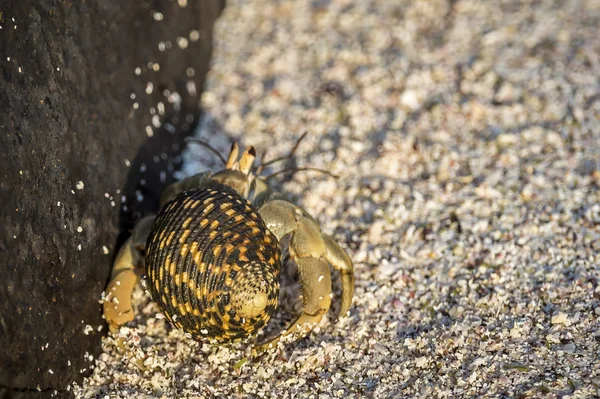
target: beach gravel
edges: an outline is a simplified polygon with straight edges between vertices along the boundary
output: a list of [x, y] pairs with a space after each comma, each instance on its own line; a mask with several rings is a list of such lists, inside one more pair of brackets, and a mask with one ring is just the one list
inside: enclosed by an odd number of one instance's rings
[[[278, 186], [312, 214], [354, 258], [356, 293], [350, 315], [336, 322], [331, 314], [309, 337], [253, 361], [245, 344], [219, 347], [196, 342], [168, 326], [141, 287], [134, 295], [138, 317], [120, 332], [132, 348], [133, 359], [117, 351], [114, 338], [104, 338], [105, 353], [90, 362], [93, 372], [83, 385], [72, 387], [77, 397], [125, 397], [378, 398], [541, 397], [584, 398], [600, 396], [600, 72], [600, 1], [384, 1], [333, 0], [257, 2], [231, 0], [216, 27], [214, 60], [201, 104], [206, 114], [196, 134], [226, 152], [231, 139], [269, 152], [266, 159], [285, 155], [304, 131], [309, 133], [297, 151], [296, 165], [324, 168], [341, 177], [299, 172], [290, 180], [281, 180]], [[182, 176], [216, 164], [199, 146], [187, 147]]]

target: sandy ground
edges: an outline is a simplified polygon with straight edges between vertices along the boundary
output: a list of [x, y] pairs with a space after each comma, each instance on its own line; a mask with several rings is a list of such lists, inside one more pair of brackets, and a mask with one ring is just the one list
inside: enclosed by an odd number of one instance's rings
[[[600, 1], [340, 0], [254, 2], [231, 0], [217, 27], [214, 60], [201, 105], [207, 112], [198, 134], [225, 152], [232, 138], [268, 151], [267, 159], [286, 154], [304, 130], [310, 133], [298, 150], [296, 164], [323, 168], [340, 175], [339, 179], [316, 173], [298, 173], [290, 180], [280, 180], [279, 187], [310, 212], [348, 251], [355, 263], [356, 293], [350, 315], [337, 322], [329, 316], [310, 337], [254, 360], [249, 357], [249, 345], [220, 347], [197, 343], [169, 327], [140, 287], [134, 296], [139, 316], [121, 332], [147, 370], [143, 372], [130, 357], [117, 352], [113, 338], [104, 339], [105, 353], [90, 362], [93, 372], [83, 385], [70, 387], [78, 397], [250, 397], [254, 398], [545, 397], [579, 398], [600, 396], [600, 71]], [[207, 152], [190, 146], [182, 176], [216, 164]], [[283, 313], [295, 307], [286, 301]]]

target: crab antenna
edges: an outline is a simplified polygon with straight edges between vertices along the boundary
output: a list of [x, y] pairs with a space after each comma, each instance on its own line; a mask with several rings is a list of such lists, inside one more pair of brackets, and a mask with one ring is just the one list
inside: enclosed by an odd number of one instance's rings
[[265, 163], [262, 163], [259, 167], [261, 171], [265, 168], [265, 167], [277, 162], [291, 158], [294, 154], [298, 147], [301, 141], [304, 139], [308, 132], [304, 132], [297, 141], [292, 149], [288, 155], [278, 158], [272, 160]]
[[263, 166], [262, 162], [265, 158], [267, 153], [267, 149], [266, 149], [262, 151], [259, 157], [261, 164], [258, 165], [256, 169], [255, 174], [256, 176], [260, 176], [262, 173], [264, 169], [264, 164]]
[[226, 162], [226, 169], [233, 169], [237, 163], [239, 152], [239, 147], [237, 143], [238, 142], [233, 142], [231, 148], [229, 156]]
[[201, 140], [195, 138], [187, 137], [184, 141], [188, 143], [194, 143], [199, 145], [209, 150], [212, 154], [216, 155], [223, 164], [226, 164], [227, 162], [220, 152], [213, 147], [208, 143]]
[[299, 168], [290, 168], [281, 170], [273, 173], [265, 177], [264, 178], [265, 181], [268, 181], [274, 177], [280, 174], [287, 172], [294, 171], [292, 172], [303, 171], [313, 171], [322, 173], [330, 176], [337, 179], [339, 176], [332, 173], [326, 170], [317, 168], [307, 167], [301, 167]]

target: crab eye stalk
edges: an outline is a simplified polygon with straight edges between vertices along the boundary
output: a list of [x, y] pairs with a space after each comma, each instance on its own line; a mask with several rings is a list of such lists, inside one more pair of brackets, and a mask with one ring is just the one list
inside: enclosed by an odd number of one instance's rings
[[226, 162], [226, 166], [225, 167], [226, 169], [237, 170], [238, 163], [237, 163], [239, 152], [239, 147], [237, 143], [238, 142], [233, 142], [231, 148], [229, 156]]
[[256, 157], [256, 152], [254, 148], [255, 147], [249, 146], [243, 154], [239, 162], [239, 167], [241, 172], [247, 175], [249, 174], [253, 163]]

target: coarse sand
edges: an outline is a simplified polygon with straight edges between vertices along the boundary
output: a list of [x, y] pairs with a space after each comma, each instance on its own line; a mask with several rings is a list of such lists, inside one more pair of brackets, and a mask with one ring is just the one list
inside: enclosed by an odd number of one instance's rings
[[[331, 313], [309, 337], [252, 360], [248, 344], [217, 346], [196, 342], [169, 326], [140, 286], [134, 295], [138, 317], [120, 332], [131, 347], [133, 358], [118, 351], [113, 338], [104, 338], [104, 353], [89, 363], [94, 372], [80, 385], [69, 386], [78, 398], [174, 398], [452, 398], [541, 397], [584, 398], [600, 396], [600, 72], [600, 1], [368, 0], [258, 1], [229, 0], [216, 28], [214, 58], [201, 105], [206, 112], [196, 134], [226, 153], [232, 139], [268, 152], [266, 160], [285, 155], [304, 131], [308, 132], [291, 166], [320, 167], [340, 176], [336, 178], [308, 171], [278, 180], [277, 187], [314, 216], [354, 260], [356, 291], [350, 314], [337, 322]], [[218, 165], [209, 153], [196, 145], [187, 146], [181, 177]], [[281, 313], [299, 309], [293, 295], [288, 295]], [[291, 318], [279, 315], [278, 328]]]

